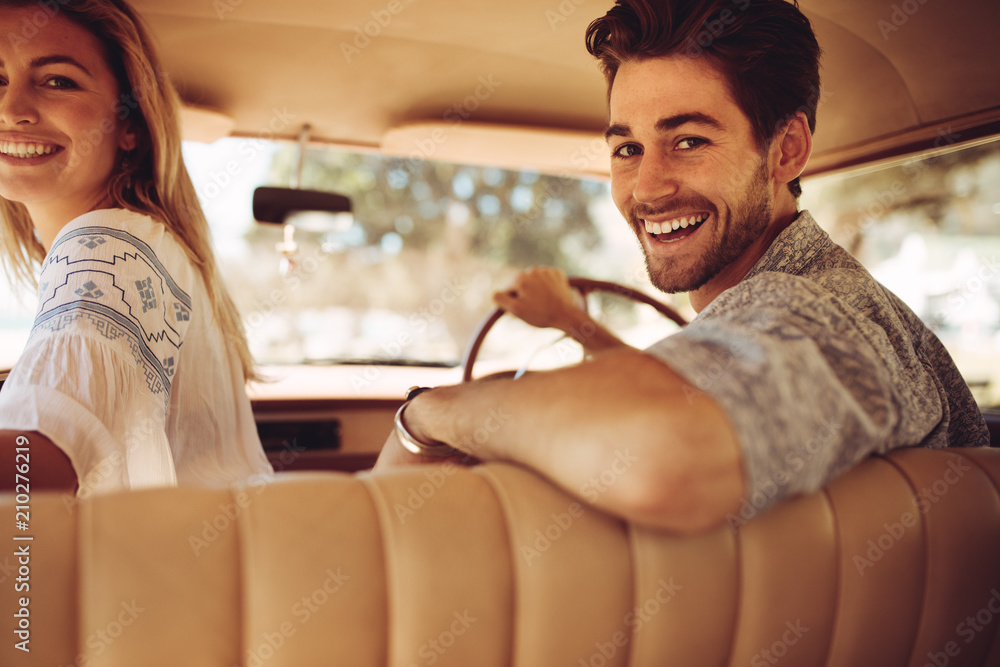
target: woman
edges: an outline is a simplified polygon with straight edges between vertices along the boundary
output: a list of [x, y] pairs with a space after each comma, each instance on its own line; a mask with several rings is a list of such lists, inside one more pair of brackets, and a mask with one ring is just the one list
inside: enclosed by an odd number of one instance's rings
[[79, 494], [180, 483], [224, 483], [272, 472], [260, 445], [244, 384], [255, 374], [238, 313], [221, 282], [210, 245], [209, 230], [181, 158], [177, 94], [163, 74], [140, 19], [120, 0], [62, 0], [51, 8], [26, 0], [0, 0], [0, 251], [6, 271], [15, 283], [30, 284], [40, 263], [39, 308], [27, 347], [0, 394], [0, 488], [12, 488], [15, 464], [27, 463], [32, 489], [79, 487]]

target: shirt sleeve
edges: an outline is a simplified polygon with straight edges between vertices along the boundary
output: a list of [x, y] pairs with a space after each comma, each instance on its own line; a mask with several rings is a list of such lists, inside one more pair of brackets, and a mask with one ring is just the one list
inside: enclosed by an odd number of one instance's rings
[[165, 428], [171, 379], [179, 358], [186, 325], [190, 304], [184, 304], [184, 295], [147, 245], [123, 231], [105, 228], [82, 228], [61, 236], [47, 257], [40, 278], [40, 305], [28, 343], [0, 395], [0, 427], [42, 432], [67, 454], [80, 480], [80, 494], [177, 483]]
[[813, 492], [870, 454], [916, 444], [942, 420], [941, 387], [915, 355], [900, 354], [881, 327], [860, 317], [830, 294], [807, 280], [789, 275], [761, 275], [722, 295], [685, 329], [646, 350], [669, 365], [689, 382], [689, 391], [709, 394], [728, 415], [741, 443], [748, 495], [743, 506], [752, 515], [791, 495]]

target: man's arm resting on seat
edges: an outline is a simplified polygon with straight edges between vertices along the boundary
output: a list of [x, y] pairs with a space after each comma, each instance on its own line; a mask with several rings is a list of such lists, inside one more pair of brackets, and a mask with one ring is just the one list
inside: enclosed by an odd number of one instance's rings
[[[31, 491], [75, 491], [77, 484], [77, 476], [69, 459], [64, 452], [49, 439], [40, 433], [9, 430], [0, 430], [0, 492], [15, 492], [17, 481], [23, 482], [23, 478], [27, 478]], [[19, 480], [17, 476], [26, 462], [28, 472]]]
[[439, 440], [485, 461], [502, 460], [517, 462], [544, 475], [564, 489], [609, 512], [638, 523], [680, 531], [705, 530], [723, 522], [728, 512], [735, 512], [745, 494], [739, 443], [726, 414], [710, 397], [687, 384], [683, 378], [655, 358], [633, 349], [606, 353], [578, 366], [533, 374], [516, 381], [485, 381], [440, 388], [420, 395], [406, 408], [406, 424], [413, 435], [425, 441]]

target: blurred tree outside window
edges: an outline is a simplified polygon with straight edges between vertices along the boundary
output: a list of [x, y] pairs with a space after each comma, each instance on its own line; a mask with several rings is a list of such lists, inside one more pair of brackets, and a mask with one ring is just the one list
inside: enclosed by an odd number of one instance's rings
[[1000, 138], [966, 145], [839, 174], [804, 180], [801, 206], [810, 210], [836, 241], [858, 257], [878, 280], [894, 292], [932, 328], [948, 349], [982, 407], [1000, 407]]
[[[296, 145], [232, 138], [210, 144], [184, 144], [185, 159], [210, 222], [223, 273], [244, 316], [253, 352], [262, 364], [371, 363], [456, 364], [481, 318], [492, 309], [491, 293], [507, 286], [518, 270], [534, 265], [555, 265], [570, 274], [619, 282], [657, 296], [693, 317], [685, 295], [660, 295], [649, 285], [639, 245], [611, 201], [608, 183], [522, 171], [392, 158], [313, 145], [307, 150], [300, 187], [341, 193], [352, 198], [354, 216], [296, 228], [290, 271], [283, 270], [278, 244], [286, 240], [281, 226], [255, 223], [251, 208], [253, 189], [260, 185], [288, 186], [299, 157]], [[996, 139], [804, 180], [801, 205], [884, 284], [903, 299], [942, 338], [982, 406], [1000, 406], [1000, 140]], [[577, 359], [553, 331], [537, 331], [510, 318], [502, 318], [481, 354], [483, 361], [506, 359], [508, 369], [546, 346], [560, 363]], [[650, 309], [608, 295], [590, 300], [596, 314], [634, 346], [644, 347], [677, 330]], [[0, 368], [13, 364], [26, 340], [34, 310], [33, 295], [14, 295], [4, 281], [0, 289]]]

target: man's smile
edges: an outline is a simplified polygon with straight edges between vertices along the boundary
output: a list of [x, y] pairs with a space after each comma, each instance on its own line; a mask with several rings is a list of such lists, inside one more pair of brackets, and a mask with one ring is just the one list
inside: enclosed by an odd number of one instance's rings
[[695, 214], [665, 219], [661, 221], [657, 221], [647, 218], [640, 218], [640, 222], [644, 225], [645, 231], [657, 241], [664, 243], [671, 243], [681, 240], [690, 236], [702, 226], [711, 216], [707, 213]]

